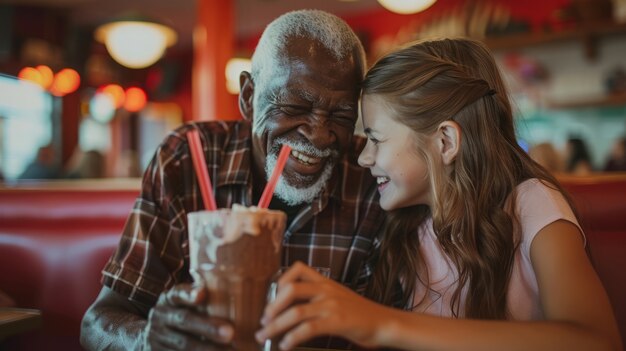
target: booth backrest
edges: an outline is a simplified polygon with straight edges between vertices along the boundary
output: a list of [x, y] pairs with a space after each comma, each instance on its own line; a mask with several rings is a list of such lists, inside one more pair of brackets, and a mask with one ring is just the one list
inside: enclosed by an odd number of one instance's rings
[[622, 175], [618, 175], [590, 176], [586, 177], [560, 177], [559, 180], [564, 187], [570, 194], [579, 213], [582, 224], [586, 230], [597, 231], [622, 231], [626, 229], [626, 174]]
[[139, 184], [137, 180], [135, 188], [105, 190], [60, 188], [0, 189], [0, 289], [14, 299], [18, 307], [41, 309], [43, 324], [40, 329], [15, 336], [0, 342], [0, 349], [13, 350], [81, 350], [79, 339], [80, 321], [86, 309], [94, 300], [100, 289], [100, 271], [118, 244], [122, 228], [138, 193]]
[[[139, 191], [139, 179], [131, 187], [97, 190], [88, 187], [78, 188], [0, 189], [0, 289], [16, 300], [18, 307], [42, 309], [43, 325], [39, 330], [22, 334], [0, 343], [0, 350], [4, 346], [9, 350], [79, 350], [79, 327], [83, 314], [100, 289], [100, 271], [118, 243], [123, 225]], [[626, 340], [626, 174], [614, 176], [596, 176], [581, 178], [560, 177], [560, 181], [570, 193], [580, 216], [581, 223], [586, 233], [591, 258], [606, 289], [616, 314], [623, 340]]]
[[91, 225], [95, 222], [110, 227], [117, 228], [124, 223], [130, 208], [138, 194], [138, 190], [108, 190], [32, 189], [19, 190], [15, 189], [4, 189], [0, 194], [0, 222], [3, 227], [29, 227], [33, 228], [47, 226], [53, 223], [57, 225], [59, 221], [72, 220], [75, 225]]
[[580, 221], [587, 238], [590, 257], [608, 294], [615, 312], [623, 342], [626, 342], [626, 174], [580, 177], [560, 177], [560, 182], [570, 194], [578, 211]]

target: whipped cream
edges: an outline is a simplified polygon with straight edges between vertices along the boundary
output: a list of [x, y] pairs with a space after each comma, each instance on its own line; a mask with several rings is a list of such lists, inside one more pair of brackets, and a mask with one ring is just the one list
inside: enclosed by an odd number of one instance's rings
[[280, 211], [244, 206], [235, 204], [232, 209], [222, 209], [215, 211], [203, 211], [188, 213], [188, 225], [190, 256], [190, 271], [205, 267], [211, 267], [217, 263], [217, 252], [220, 247], [236, 242], [244, 235], [259, 236], [265, 233], [270, 233], [273, 246], [276, 253], [280, 250], [282, 237], [285, 229], [286, 215]]

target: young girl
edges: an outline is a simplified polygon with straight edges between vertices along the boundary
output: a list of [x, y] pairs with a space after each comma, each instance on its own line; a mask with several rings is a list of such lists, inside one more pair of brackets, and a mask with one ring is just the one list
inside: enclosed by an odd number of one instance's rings
[[[529, 158], [516, 142], [511, 108], [494, 60], [481, 43], [466, 39], [446, 40], [414, 44], [384, 57], [369, 71], [363, 84], [362, 108], [364, 127], [369, 140], [358, 161], [378, 178], [381, 207], [390, 212], [390, 219], [382, 241], [368, 295], [375, 303], [320, 275], [302, 264], [297, 264], [280, 278], [277, 298], [266, 310], [257, 339], [262, 340], [284, 334], [279, 346], [287, 350], [313, 337], [327, 334], [340, 336], [364, 347], [384, 347], [413, 350], [621, 350], [621, 341], [608, 298], [585, 253], [585, 238], [566, 197], [554, 178]], [[399, 300], [405, 310], [390, 308]]]

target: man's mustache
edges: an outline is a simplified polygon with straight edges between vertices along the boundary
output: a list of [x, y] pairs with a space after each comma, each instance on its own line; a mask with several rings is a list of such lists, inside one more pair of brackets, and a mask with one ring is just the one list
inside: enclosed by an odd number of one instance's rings
[[276, 155], [280, 152], [280, 149], [283, 144], [285, 144], [289, 146], [295, 151], [319, 158], [325, 158], [329, 157], [333, 158], [337, 158], [339, 154], [339, 150], [336, 148], [330, 148], [320, 149], [316, 147], [307, 141], [297, 140], [291, 140], [284, 138], [281, 138], [274, 140], [272, 147], [269, 154]]

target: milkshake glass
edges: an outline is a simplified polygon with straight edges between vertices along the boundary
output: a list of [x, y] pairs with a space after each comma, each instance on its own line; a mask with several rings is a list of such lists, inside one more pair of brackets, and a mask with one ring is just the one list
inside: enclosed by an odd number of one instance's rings
[[245, 207], [236, 205], [231, 209], [193, 212], [188, 214], [189, 234], [190, 272], [194, 280], [205, 285], [209, 295], [206, 310], [209, 315], [230, 320], [235, 327], [234, 349], [241, 351], [261, 350], [262, 346], [257, 343], [253, 334], [260, 329], [260, 319], [267, 301], [267, 294], [272, 278], [280, 266], [280, 250], [286, 222], [286, 214], [280, 211]]

